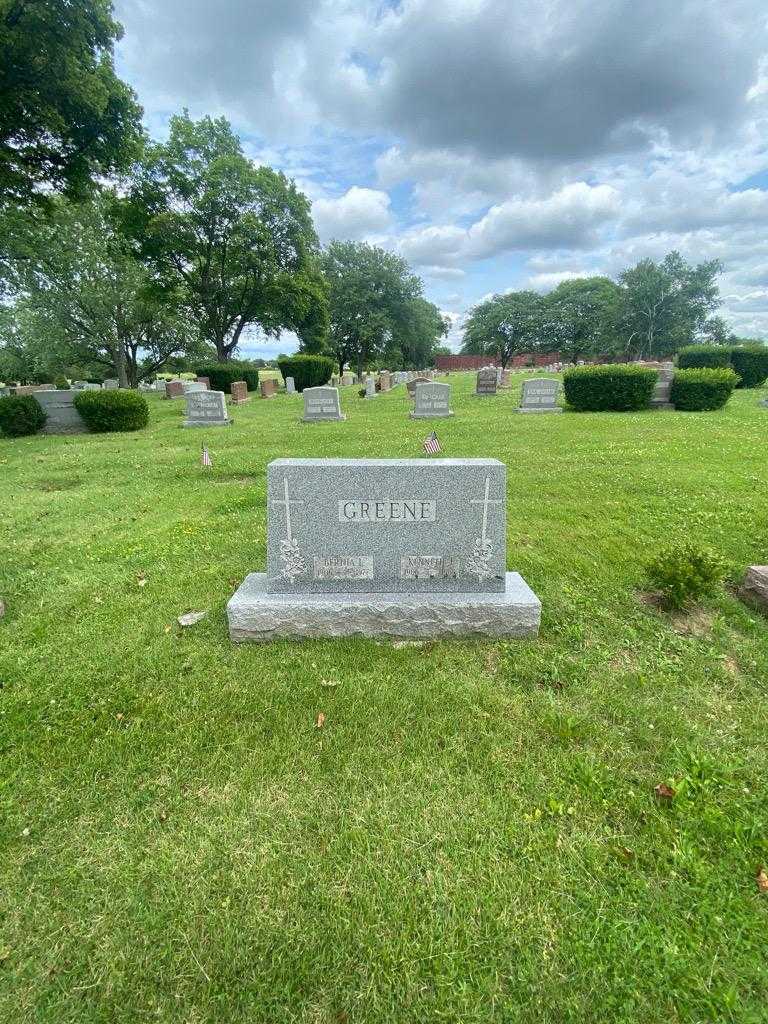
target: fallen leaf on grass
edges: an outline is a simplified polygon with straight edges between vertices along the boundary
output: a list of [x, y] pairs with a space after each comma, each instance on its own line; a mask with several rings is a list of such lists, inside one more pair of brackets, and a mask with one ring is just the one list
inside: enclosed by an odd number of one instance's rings
[[674, 788], [665, 783], [659, 783], [654, 789], [655, 796], [660, 800], [671, 800], [675, 797], [676, 793]]
[[320, 683], [321, 687], [331, 688], [336, 688], [339, 684], [338, 680], [322, 679]]
[[395, 649], [400, 649], [410, 647], [415, 647], [419, 648], [424, 646], [425, 641], [413, 640], [399, 640], [397, 641], [393, 641], [392, 646]]
[[324, 726], [325, 721], [326, 717], [324, 713], [320, 712], [317, 716], [315, 722], [315, 728], [320, 729]]
[[207, 611], [192, 611], [179, 616], [177, 620], [179, 625], [183, 627], [188, 627], [193, 625], [202, 620], [208, 613]]
[[170, 633], [172, 628], [170, 625], [166, 625], [164, 629], [164, 631], [166, 634]]
[[143, 587], [145, 586], [147, 582], [146, 578], [142, 578], [137, 581], [137, 583], [139, 587]]
[[758, 889], [761, 893], [768, 893], [768, 875], [763, 867], [761, 867], [756, 874], [756, 881]]

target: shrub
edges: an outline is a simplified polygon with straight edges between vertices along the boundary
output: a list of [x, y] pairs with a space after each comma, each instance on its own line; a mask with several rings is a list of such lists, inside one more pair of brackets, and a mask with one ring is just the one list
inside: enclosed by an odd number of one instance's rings
[[211, 390], [219, 390], [229, 394], [232, 382], [245, 381], [250, 392], [258, 390], [259, 372], [252, 364], [246, 361], [234, 360], [226, 363], [213, 363], [200, 366], [196, 368], [196, 375], [209, 378]]
[[55, 389], [60, 390], [70, 390], [70, 385], [68, 379], [64, 376], [56, 376], [53, 382]]
[[45, 424], [47, 416], [39, 404], [32, 395], [15, 396], [0, 397], [0, 431], [10, 437], [16, 437], [25, 436], [37, 433]]
[[678, 354], [678, 365], [679, 369], [694, 368], [727, 368], [731, 366], [731, 358], [732, 348], [728, 346], [708, 344], [699, 344], [683, 347]]
[[709, 369], [705, 368], [697, 369], [677, 370], [674, 376], [671, 391], [671, 400], [676, 409], [686, 411], [710, 411], [722, 408], [728, 401], [739, 379], [736, 373], [731, 368]]
[[713, 592], [722, 581], [725, 571], [725, 566], [721, 558], [714, 552], [689, 542], [662, 549], [647, 566], [647, 574], [650, 581], [661, 593], [666, 607], [679, 609]]
[[284, 379], [291, 375], [294, 379], [296, 390], [300, 392], [306, 388], [323, 385], [327, 383], [335, 369], [335, 361], [328, 356], [304, 354], [298, 354], [293, 356], [278, 358], [278, 366]]
[[84, 391], [77, 393], [73, 403], [91, 432], [118, 432], [138, 430], [146, 426], [149, 420], [149, 407], [145, 398], [134, 391], [126, 390], [110, 390], [106, 391]]
[[768, 345], [754, 343], [739, 345], [733, 348], [731, 356], [731, 365], [740, 378], [737, 388], [756, 388], [762, 386], [768, 379]]
[[577, 411], [635, 411], [648, 407], [655, 388], [658, 375], [654, 369], [631, 364], [616, 364], [614, 365], [585, 366], [568, 369], [563, 376], [564, 392], [568, 404]]

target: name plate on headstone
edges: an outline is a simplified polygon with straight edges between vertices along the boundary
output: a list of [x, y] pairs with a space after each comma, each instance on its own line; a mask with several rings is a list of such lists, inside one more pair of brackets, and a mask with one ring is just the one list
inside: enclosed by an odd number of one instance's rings
[[361, 459], [279, 459], [268, 465], [268, 496], [267, 585], [271, 593], [503, 592], [505, 584], [506, 465], [494, 459]]

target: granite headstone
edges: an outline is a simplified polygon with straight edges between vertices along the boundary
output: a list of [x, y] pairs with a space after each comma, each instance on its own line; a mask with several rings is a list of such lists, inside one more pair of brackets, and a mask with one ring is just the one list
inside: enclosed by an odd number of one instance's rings
[[427, 383], [417, 383], [415, 389], [415, 406], [410, 415], [414, 419], [446, 418], [454, 415], [450, 407], [450, 401], [451, 385], [431, 381]]
[[225, 394], [221, 391], [205, 390], [188, 392], [186, 396], [186, 418], [183, 423], [183, 427], [203, 427], [226, 426], [231, 425], [232, 421], [227, 414]]
[[320, 386], [311, 388], [305, 388], [303, 392], [304, 408], [303, 422], [336, 421], [345, 420], [346, 416], [341, 413], [340, 406], [339, 392], [337, 388], [326, 386]]

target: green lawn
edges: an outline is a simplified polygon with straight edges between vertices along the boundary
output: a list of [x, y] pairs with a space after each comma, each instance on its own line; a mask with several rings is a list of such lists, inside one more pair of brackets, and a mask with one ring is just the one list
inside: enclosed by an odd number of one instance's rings
[[[690, 537], [719, 549], [737, 580], [748, 563], [768, 561], [768, 413], [754, 392], [739, 392], [722, 413], [513, 415], [518, 389], [484, 401], [471, 397], [474, 375], [452, 376], [454, 420], [435, 424], [446, 456], [491, 456], [508, 465], [508, 568], [519, 570], [544, 602], [538, 641], [404, 644], [358, 640], [231, 646], [224, 604], [248, 571], [265, 569], [265, 469], [280, 456], [415, 457], [432, 424], [410, 421], [404, 387], [366, 403], [344, 388], [345, 423], [300, 424], [301, 397], [260, 398], [234, 410], [234, 427], [210, 431], [182, 430], [183, 404], [151, 397], [151, 427], [137, 434], [0, 440], [0, 591], [9, 609], [0, 624], [0, 729], [3, 769], [0, 826], [0, 1021], [336, 1024], [458, 1022], [764, 1022], [768, 1017], [768, 894], [759, 893], [754, 874], [768, 859], [766, 682], [768, 678], [768, 622], [725, 591], [690, 615], [672, 618], [641, 601], [644, 563], [662, 543]], [[665, 779], [679, 790], [672, 804], [659, 805], [652, 788]], [[178, 614], [210, 608], [202, 623], [181, 631]], [[208, 443], [215, 468], [198, 465], [201, 442]]]

